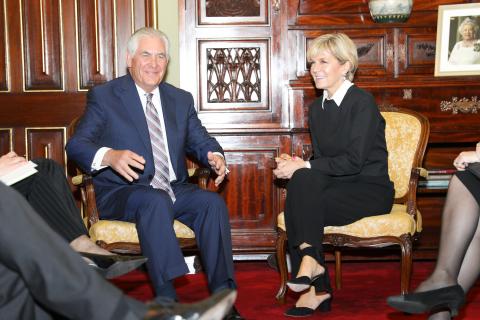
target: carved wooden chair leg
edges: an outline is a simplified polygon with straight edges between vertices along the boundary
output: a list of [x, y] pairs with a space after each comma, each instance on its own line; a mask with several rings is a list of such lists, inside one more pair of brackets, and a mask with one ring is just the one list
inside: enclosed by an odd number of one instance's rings
[[286, 232], [282, 230], [279, 230], [276, 245], [276, 256], [278, 267], [280, 274], [280, 287], [276, 296], [276, 298], [279, 302], [284, 304], [286, 301], [286, 295], [287, 287], [286, 285], [288, 274], [286, 258]]
[[97, 239], [96, 244], [103, 249], [108, 250], [107, 247], [108, 249], [108, 244], [102, 240], [98, 240]]
[[401, 251], [401, 294], [404, 295], [408, 293], [410, 288], [410, 284], [412, 267], [412, 243], [411, 238], [408, 234], [401, 237], [402, 242], [400, 243]]
[[342, 287], [342, 268], [341, 255], [341, 251], [339, 250], [335, 250], [335, 285], [337, 290], [341, 289]]

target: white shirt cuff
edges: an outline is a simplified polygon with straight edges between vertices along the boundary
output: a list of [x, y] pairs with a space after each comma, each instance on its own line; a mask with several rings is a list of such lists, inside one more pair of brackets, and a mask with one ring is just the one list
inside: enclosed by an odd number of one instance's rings
[[108, 166], [102, 166], [102, 162], [106, 152], [110, 150], [111, 150], [111, 148], [105, 147], [101, 147], [96, 153], [93, 160], [91, 167], [92, 171], [97, 171], [107, 167]]

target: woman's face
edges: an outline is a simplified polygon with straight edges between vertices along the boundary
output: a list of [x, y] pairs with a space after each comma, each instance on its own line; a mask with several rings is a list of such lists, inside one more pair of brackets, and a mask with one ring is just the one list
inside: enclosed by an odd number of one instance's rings
[[463, 28], [462, 32], [462, 36], [463, 40], [474, 40], [474, 28], [472, 24], [466, 24]]
[[312, 76], [315, 83], [316, 88], [319, 89], [327, 90], [329, 97], [331, 97], [341, 85], [345, 79], [344, 75], [348, 72], [350, 64], [349, 62], [342, 64], [327, 50], [321, 52], [311, 60], [311, 65], [310, 72]]

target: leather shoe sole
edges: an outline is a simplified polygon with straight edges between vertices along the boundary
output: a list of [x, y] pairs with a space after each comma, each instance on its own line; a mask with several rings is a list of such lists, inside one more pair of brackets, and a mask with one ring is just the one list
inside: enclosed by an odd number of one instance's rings
[[228, 312], [232, 307], [235, 301], [237, 293], [235, 290], [229, 289], [225, 289], [214, 294], [210, 297], [197, 303], [187, 304], [174, 303], [156, 304], [150, 305], [148, 313], [144, 320], [221, 320]]
[[149, 259], [142, 256], [132, 256], [110, 255], [102, 255], [87, 253], [79, 253], [84, 257], [91, 260], [95, 264], [89, 264], [106, 279], [111, 279], [125, 274], [137, 268], [145, 263]]

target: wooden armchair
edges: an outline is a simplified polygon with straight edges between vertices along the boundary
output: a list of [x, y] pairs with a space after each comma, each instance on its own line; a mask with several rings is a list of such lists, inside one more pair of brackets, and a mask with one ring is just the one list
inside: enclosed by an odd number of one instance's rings
[[[367, 217], [348, 225], [342, 226], [328, 226], [324, 228], [324, 243], [334, 246], [336, 268], [335, 277], [337, 290], [341, 288], [341, 256], [340, 247], [384, 247], [394, 245], [399, 245], [401, 249], [401, 293], [406, 294], [409, 290], [412, 261], [412, 239], [422, 228], [422, 220], [416, 204], [416, 194], [419, 175], [426, 176], [426, 170], [421, 167], [429, 134], [429, 122], [422, 114], [412, 111], [390, 107], [381, 112], [386, 121], [386, 141], [388, 152], [389, 177], [394, 182], [395, 194], [395, 201], [390, 213], [378, 216]], [[281, 302], [285, 302], [287, 274], [286, 255], [286, 246], [287, 236], [285, 230], [284, 212], [278, 215], [277, 225], [279, 233], [276, 244], [276, 254], [280, 275], [280, 286], [276, 298]]]
[[[80, 189], [82, 210], [89, 232], [90, 238], [103, 248], [113, 252], [125, 254], [140, 254], [141, 252], [137, 231], [134, 223], [121, 221], [103, 220], [99, 219], [99, 212], [97, 208], [94, 188], [93, 183], [93, 178], [88, 174], [84, 173], [76, 166], [77, 175], [72, 178], [72, 183]], [[195, 234], [191, 229], [179, 221], [175, 220], [173, 226], [180, 245], [184, 249], [194, 249], [196, 246]], [[210, 170], [206, 168], [198, 168], [196, 169], [189, 169], [189, 174], [190, 178], [198, 183], [201, 188], [207, 189], [207, 185], [210, 174]], [[73, 134], [80, 118], [76, 118], [70, 124], [68, 130], [69, 137]]]

